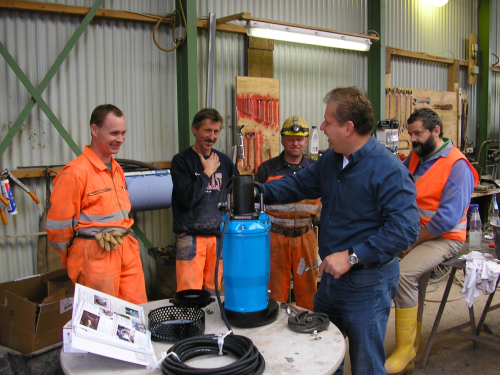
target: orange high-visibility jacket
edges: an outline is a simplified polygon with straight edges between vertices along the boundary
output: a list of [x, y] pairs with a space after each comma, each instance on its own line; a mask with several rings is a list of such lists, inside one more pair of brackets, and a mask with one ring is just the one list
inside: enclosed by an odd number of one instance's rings
[[111, 167], [113, 176], [108, 168], [90, 148], [86, 146], [82, 155], [70, 162], [59, 172], [54, 180], [54, 189], [51, 195], [51, 207], [48, 213], [46, 228], [48, 238], [52, 247], [61, 253], [63, 266], [66, 266], [67, 250], [74, 236], [78, 234], [93, 236], [98, 232], [115, 230], [126, 233], [133, 224], [133, 219], [128, 218], [131, 207], [123, 170], [115, 160], [111, 157]]
[[[455, 145], [447, 157], [440, 157], [418, 180], [415, 184], [417, 191], [416, 199], [420, 217], [420, 226], [425, 227], [436, 213], [441, 200], [442, 194], [450, 173], [453, 166], [458, 160], [462, 159], [466, 161], [474, 176], [476, 186], [479, 182], [479, 178], [475, 169], [458, 149]], [[459, 222], [451, 231], [441, 234], [440, 237], [461, 241], [465, 241], [466, 237], [466, 218], [468, 206]], [[416, 154], [412, 151], [409, 166], [410, 173], [414, 173], [420, 160]]]
[[[270, 222], [281, 227], [289, 229], [295, 229], [304, 227], [311, 223], [313, 217], [314, 217], [318, 214], [320, 203], [320, 199], [306, 199], [296, 203], [266, 205], [266, 212], [270, 217]], [[283, 176], [270, 176], [266, 182], [282, 178]]]

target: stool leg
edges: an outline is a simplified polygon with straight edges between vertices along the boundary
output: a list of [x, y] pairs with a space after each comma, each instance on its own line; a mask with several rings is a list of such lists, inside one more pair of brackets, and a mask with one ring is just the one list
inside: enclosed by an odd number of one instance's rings
[[[474, 312], [473, 307], [472, 305], [468, 310], [469, 310], [469, 317], [471, 330], [471, 334], [475, 336], [477, 336], [476, 329]], [[477, 341], [475, 340], [473, 340], [473, 348], [476, 348], [477, 346]]]
[[440, 322], [451, 288], [456, 272], [457, 268], [452, 267], [451, 273], [446, 285], [446, 286], [440, 305], [429, 339], [426, 348], [423, 359], [423, 367], [425, 368], [433, 344]]
[[495, 289], [489, 296], [487, 300], [487, 302], [484, 308], [481, 316], [477, 326], [476, 331], [477, 336], [479, 336], [482, 326], [484, 322], [489, 309], [491, 305], [492, 300], [495, 294], [500, 278], [498, 279], [496, 284]]

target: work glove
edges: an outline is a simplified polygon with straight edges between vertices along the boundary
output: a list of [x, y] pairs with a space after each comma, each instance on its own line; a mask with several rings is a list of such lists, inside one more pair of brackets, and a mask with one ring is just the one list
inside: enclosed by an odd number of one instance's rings
[[106, 232], [102, 232], [95, 234], [95, 239], [99, 242], [100, 246], [104, 248], [105, 250], [109, 251], [112, 249], [117, 249], [118, 244], [122, 245], [123, 244], [122, 239], [123, 234], [121, 232], [114, 230], [115, 231]]

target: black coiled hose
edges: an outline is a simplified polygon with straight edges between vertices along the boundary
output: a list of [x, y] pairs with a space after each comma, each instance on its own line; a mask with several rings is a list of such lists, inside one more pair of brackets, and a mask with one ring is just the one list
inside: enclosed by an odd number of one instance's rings
[[194, 374], [199, 375], [207, 374], [214, 375], [259, 375], [263, 373], [265, 369], [265, 360], [261, 354], [248, 337], [231, 334], [224, 337], [224, 344], [222, 349], [223, 355], [229, 355], [237, 359], [236, 361], [228, 365], [217, 368], [197, 368], [186, 365], [184, 361], [200, 356], [219, 354], [218, 337], [210, 333], [210, 335], [198, 336], [186, 339], [179, 342], [170, 348], [168, 353], [175, 353], [178, 358], [173, 355], [169, 355], [162, 363], [161, 368], [163, 374], [172, 375]]

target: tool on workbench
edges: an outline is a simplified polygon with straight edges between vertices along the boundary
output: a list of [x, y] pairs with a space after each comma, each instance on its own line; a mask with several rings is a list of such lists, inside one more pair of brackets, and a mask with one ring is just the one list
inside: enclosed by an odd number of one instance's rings
[[242, 164], [243, 168], [244, 166], [245, 153], [244, 144], [244, 136], [242, 132], [241, 131], [244, 126], [245, 125], [240, 125], [242, 126], [236, 126], [237, 128], [237, 146], [239, 159], [241, 160]]
[[306, 267], [304, 258], [300, 258], [299, 260], [299, 264], [296, 272], [298, 276], [299, 275], [302, 275], [304, 271], [305, 272], [309, 270], [316, 269], [320, 267], [321, 266], [317, 265], [310, 267]]
[[253, 172], [255, 176], [257, 169], [256, 152], [256, 135], [255, 131], [251, 131], [250, 135], [253, 141]]
[[404, 90], [399, 90], [400, 92], [400, 116], [398, 120], [399, 120], [400, 128], [400, 132], [402, 132], [403, 125], [404, 121], [403, 114], [403, 98]]
[[247, 153], [246, 158], [247, 160], [245, 168], [246, 170], [250, 170], [251, 169], [250, 162], [250, 132], [245, 132], [245, 140]]
[[408, 105], [407, 104], [408, 100], [409, 90], [404, 90], [405, 99], [404, 112], [404, 117], [401, 127], [404, 129], [408, 128], [407, 127], [407, 109]]
[[7, 218], [4, 209], [9, 207], [9, 200], [7, 199], [2, 195], [0, 195], [0, 216], [3, 223], [5, 226], [7, 223]]
[[468, 103], [466, 99], [463, 99], [462, 104], [461, 130], [462, 138], [461, 148], [462, 152], [465, 151], [466, 143], [467, 120], [468, 116]]
[[412, 110], [413, 96], [413, 92], [414, 91], [410, 90], [410, 114], [411, 116]]
[[6, 176], [8, 177], [18, 185], [26, 192], [30, 195], [30, 197], [34, 200], [36, 204], [40, 204], [40, 201], [37, 197], [27, 186], [22, 183], [15, 177], [12, 174], [8, 169], [6, 169], [0, 172], [0, 176]]
[[395, 98], [395, 115], [394, 120], [397, 120], [399, 112], [398, 109], [399, 109], [398, 102], [399, 89], [395, 88], [394, 90]]
[[431, 103], [431, 97], [427, 97], [429, 98], [413, 98], [413, 104], [415, 105], [419, 104], [423, 104], [425, 103], [430, 105]]
[[446, 110], [451, 110], [453, 109], [453, 105], [451, 104], [437, 104], [433, 106], [435, 109]]
[[7, 212], [12, 215], [18, 214], [17, 213], [17, 209], [14, 198], [12, 192], [9, 180], [5, 177], [1, 177], [3, 178], [0, 178], [1, 192], [4, 198], [8, 199], [8, 203]]
[[387, 118], [390, 118], [391, 116], [391, 90], [390, 88], [386, 88], [386, 93], [388, 96], [388, 113]]

